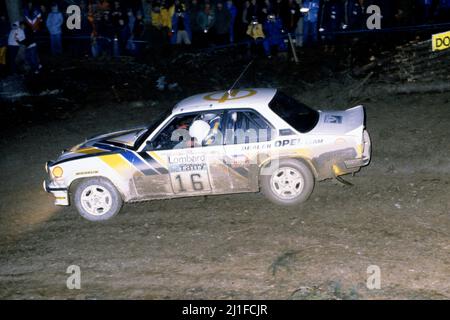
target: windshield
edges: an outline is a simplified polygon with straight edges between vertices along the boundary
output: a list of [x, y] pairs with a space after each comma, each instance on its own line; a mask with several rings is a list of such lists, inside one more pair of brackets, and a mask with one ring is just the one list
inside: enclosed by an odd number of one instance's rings
[[154, 131], [155, 131], [158, 126], [171, 115], [172, 111], [171, 109], [162, 113], [155, 117], [153, 121], [149, 124], [145, 130], [145, 134], [141, 134], [137, 140], [136, 139], [135, 148], [137, 149], [142, 144], [145, 139], [147, 139], [150, 134]]
[[270, 109], [278, 115], [285, 121], [294, 128], [301, 133], [306, 133], [310, 131], [317, 125], [319, 118], [319, 112], [314, 110], [283, 93], [277, 91], [277, 93], [269, 104]]

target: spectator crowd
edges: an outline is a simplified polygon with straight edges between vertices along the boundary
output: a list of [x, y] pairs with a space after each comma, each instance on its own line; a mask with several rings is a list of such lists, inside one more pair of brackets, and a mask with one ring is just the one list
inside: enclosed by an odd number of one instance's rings
[[[91, 55], [95, 57], [105, 53], [117, 55], [129, 54], [134, 55], [138, 54], [144, 46], [158, 46], [166, 44], [202, 47], [217, 46], [238, 42], [246, 42], [260, 44], [269, 58], [275, 49], [279, 51], [287, 51], [286, 34], [291, 34], [297, 46], [312, 46], [319, 42], [330, 44], [336, 40], [336, 32], [343, 31], [362, 30], [366, 28], [366, 21], [371, 13], [367, 13], [367, 8], [374, 4], [380, 6], [382, 18], [382, 28], [431, 23], [450, 22], [450, 0], [133, 0], [123, 1], [91, 0], [39, 1], [25, 1], [22, 21], [8, 21], [5, 13], [0, 13], [0, 49], [0, 65], [8, 57], [11, 73], [16, 71], [15, 60], [20, 47], [24, 47], [26, 60], [32, 71], [38, 73], [40, 68], [37, 46], [40, 40], [46, 39], [50, 44], [51, 53], [56, 56], [63, 52], [63, 34], [65, 39], [64, 50], [76, 55]], [[81, 29], [68, 29], [66, 23], [67, 19], [66, 8], [73, 4], [78, 5], [81, 11]]]

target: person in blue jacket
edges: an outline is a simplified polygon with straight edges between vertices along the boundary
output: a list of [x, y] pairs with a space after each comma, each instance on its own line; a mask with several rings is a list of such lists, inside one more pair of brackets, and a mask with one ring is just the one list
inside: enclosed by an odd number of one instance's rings
[[62, 53], [62, 27], [64, 18], [61, 12], [59, 12], [57, 5], [53, 5], [49, 14], [47, 18], [46, 25], [50, 35], [51, 51], [53, 55], [58, 55]]
[[226, 7], [230, 13], [231, 18], [230, 23], [230, 42], [233, 43], [234, 41], [234, 33], [235, 23], [235, 19], [237, 15], [237, 9], [233, 2], [233, 0], [227, 0], [226, 5]]
[[320, 6], [320, 0], [304, 0], [302, 3], [301, 13], [303, 14], [303, 44], [307, 46], [316, 43], [318, 40], [318, 26]]
[[182, 7], [178, 7], [172, 18], [172, 29], [171, 44], [183, 44], [190, 45], [192, 41], [192, 34], [190, 24], [190, 20], [189, 13], [185, 11]]
[[287, 47], [284, 41], [283, 31], [282, 24], [281, 20], [274, 15], [274, 14], [269, 13], [263, 27], [265, 37], [263, 43], [264, 50], [267, 57], [271, 58], [272, 47], [277, 47], [278, 52], [283, 52], [287, 51]]

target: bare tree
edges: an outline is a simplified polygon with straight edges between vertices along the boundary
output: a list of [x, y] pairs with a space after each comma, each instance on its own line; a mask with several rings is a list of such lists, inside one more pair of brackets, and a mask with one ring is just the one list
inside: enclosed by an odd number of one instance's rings
[[22, 1], [14, 0], [6, 0], [6, 3], [8, 14], [9, 19], [11, 23], [17, 21], [21, 20], [23, 15], [22, 12]]

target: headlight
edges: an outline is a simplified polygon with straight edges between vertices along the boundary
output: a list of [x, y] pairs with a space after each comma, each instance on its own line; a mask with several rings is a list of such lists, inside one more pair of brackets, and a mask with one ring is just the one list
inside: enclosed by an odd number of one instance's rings
[[55, 178], [59, 178], [62, 177], [63, 173], [63, 169], [61, 167], [57, 166], [52, 169], [52, 174]]

